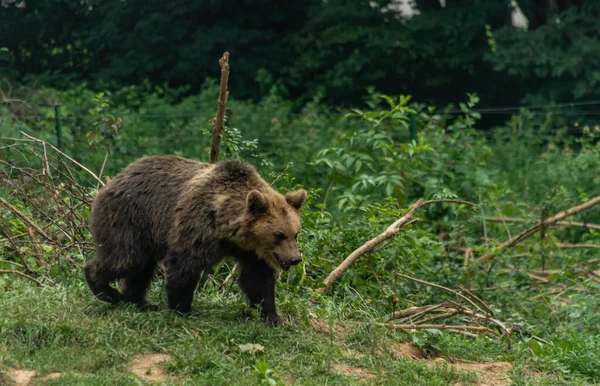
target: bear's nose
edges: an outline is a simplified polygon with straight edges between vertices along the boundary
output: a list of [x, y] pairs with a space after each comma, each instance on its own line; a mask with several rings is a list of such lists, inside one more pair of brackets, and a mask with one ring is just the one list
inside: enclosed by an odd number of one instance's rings
[[291, 265], [295, 265], [299, 264], [302, 260], [302, 258], [299, 254], [298, 256], [292, 258], [291, 261]]

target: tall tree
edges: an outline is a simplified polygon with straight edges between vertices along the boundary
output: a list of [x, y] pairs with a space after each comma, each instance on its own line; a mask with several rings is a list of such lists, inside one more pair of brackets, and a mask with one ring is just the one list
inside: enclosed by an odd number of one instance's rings
[[547, 24], [549, 18], [565, 11], [572, 6], [580, 8], [582, 4], [582, 0], [517, 0], [518, 5], [528, 19], [530, 29], [535, 29], [543, 25]]
[[[514, 82], [527, 85], [527, 101], [538, 103], [545, 103], [553, 101], [570, 101], [577, 99], [600, 98], [600, 74], [598, 70], [597, 59], [600, 55], [600, 2], [596, 0], [582, 1], [580, 10], [573, 1], [560, 15], [557, 8], [551, 15], [560, 17], [560, 23], [547, 21], [527, 31], [510, 28], [502, 28], [494, 32], [497, 45], [496, 52], [487, 54], [487, 60], [493, 64], [496, 71], [510, 74]], [[536, 24], [543, 19], [537, 19]]]

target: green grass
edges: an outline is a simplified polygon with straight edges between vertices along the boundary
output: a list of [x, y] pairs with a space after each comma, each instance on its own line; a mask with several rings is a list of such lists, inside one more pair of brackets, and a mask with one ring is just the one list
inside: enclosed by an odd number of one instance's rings
[[[391, 344], [412, 339], [407, 332], [394, 332], [370, 325], [346, 325], [344, 334], [333, 337], [315, 332], [310, 322], [310, 314], [318, 315], [322, 323], [345, 323], [340, 317], [349, 312], [338, 305], [331, 303], [316, 305], [283, 291], [278, 300], [284, 327], [267, 328], [247, 306], [237, 291], [225, 294], [209, 288], [195, 297], [193, 316], [181, 318], [166, 310], [165, 301], [160, 281], [153, 285], [150, 298], [161, 305], [164, 311], [142, 313], [130, 306], [113, 306], [94, 300], [80, 277], [73, 278], [70, 283], [49, 289], [43, 289], [23, 280], [4, 276], [0, 281], [0, 369], [15, 368], [35, 370], [40, 374], [33, 383], [37, 385], [135, 385], [143, 384], [129, 370], [131, 359], [139, 353], [167, 353], [173, 358], [161, 366], [170, 375], [165, 385], [249, 385], [259, 383], [259, 377], [254, 371], [256, 365], [264, 361], [279, 384], [323, 385], [328, 384], [345, 385], [361, 381], [355, 376], [344, 376], [335, 371], [336, 366], [343, 364], [362, 369], [373, 375], [366, 383], [420, 385], [477, 384], [477, 376], [473, 373], [458, 371], [450, 367], [431, 367], [423, 360], [395, 359], [390, 353]], [[584, 384], [583, 379], [559, 377], [549, 374], [533, 378], [524, 377], [520, 370], [529, 361], [522, 351], [485, 340], [441, 334], [429, 352], [439, 356], [449, 356], [481, 361], [512, 361], [515, 368], [510, 374], [515, 384]], [[238, 345], [254, 342], [265, 347], [262, 353], [242, 353]], [[60, 378], [43, 381], [42, 376], [56, 372], [63, 374]], [[8, 381], [0, 370], [0, 385]]]

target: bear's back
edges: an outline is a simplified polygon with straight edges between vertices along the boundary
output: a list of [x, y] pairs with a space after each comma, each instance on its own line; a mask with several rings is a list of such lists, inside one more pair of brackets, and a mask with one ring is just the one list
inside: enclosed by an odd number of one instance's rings
[[174, 156], [151, 156], [136, 160], [128, 166], [105, 186], [100, 191], [93, 202], [92, 211], [91, 231], [97, 242], [104, 242], [125, 237], [130, 233], [139, 234], [146, 242], [161, 244], [165, 243], [173, 214], [173, 210], [178, 198], [187, 182], [195, 176], [206, 171], [211, 165]]
[[231, 189], [237, 190], [242, 189], [246, 193], [250, 190], [254, 189], [261, 190], [268, 187], [266, 183], [259, 175], [253, 166], [240, 160], [232, 159], [219, 162], [211, 172], [211, 181], [216, 185], [220, 185], [224, 190]]
[[267, 182], [263, 180], [253, 166], [240, 160], [231, 159], [221, 161], [198, 173], [187, 182], [178, 199], [173, 218], [172, 227], [169, 237], [169, 246], [188, 247], [198, 242], [218, 241], [228, 239], [233, 231], [232, 224], [238, 223], [247, 211], [246, 199], [249, 192], [255, 190], [265, 193], [274, 191]]

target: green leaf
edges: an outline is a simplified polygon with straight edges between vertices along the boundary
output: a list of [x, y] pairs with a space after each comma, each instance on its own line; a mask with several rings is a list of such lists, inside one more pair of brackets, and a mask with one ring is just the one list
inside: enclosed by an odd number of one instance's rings
[[543, 348], [539, 342], [536, 340], [532, 339], [528, 341], [528, 346], [535, 355], [538, 356], [543, 353]]
[[355, 165], [355, 169], [357, 173], [359, 172], [362, 167], [362, 163], [363, 164], [361, 160], [357, 160]]
[[388, 196], [392, 196], [393, 193], [395, 188], [395, 185], [391, 183], [388, 183], [386, 186], [386, 195]]

